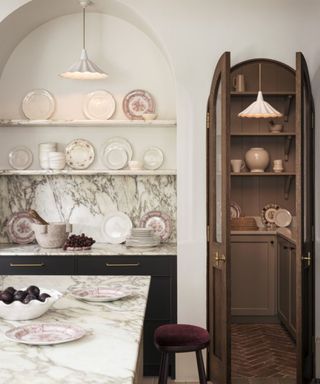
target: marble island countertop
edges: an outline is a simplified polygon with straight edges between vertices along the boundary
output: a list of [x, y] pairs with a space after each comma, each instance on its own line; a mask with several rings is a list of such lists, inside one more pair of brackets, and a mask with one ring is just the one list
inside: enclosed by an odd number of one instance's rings
[[[0, 319], [0, 382], [14, 384], [30, 383], [35, 384], [131, 384], [137, 382], [136, 371], [139, 350], [150, 281], [150, 277], [143, 276], [1, 276], [1, 287], [13, 286], [17, 288], [28, 286], [32, 284], [47, 288], [54, 288], [65, 294], [48, 312], [38, 319], [27, 321], [9, 321]], [[4, 333], [12, 327], [35, 323], [52, 323], [59, 322], [74, 324], [85, 329], [89, 332], [81, 339], [69, 343], [47, 346], [34, 346], [16, 343], [5, 338]], [[88, 303], [76, 300], [66, 290], [73, 285], [80, 285], [103, 286], [112, 285], [129, 287], [133, 294], [129, 298], [107, 303]]]
[[286, 240], [290, 241], [291, 243], [296, 244], [296, 233], [294, 229], [284, 228], [278, 228], [275, 230], [267, 230], [264, 228], [258, 230], [252, 231], [231, 231], [231, 235], [274, 235], [272, 236], [278, 235]]
[[99, 256], [122, 255], [128, 256], [131, 255], [177, 255], [177, 247], [176, 243], [164, 243], [157, 247], [139, 248], [131, 247], [127, 247], [123, 244], [115, 244], [95, 243], [91, 250], [83, 251], [65, 251], [61, 248], [57, 249], [46, 249], [42, 248], [37, 244], [29, 244], [25, 245], [13, 244], [0, 244], [0, 256], [9, 256], [13, 255], [20, 256], [66, 256], [75, 255], [79, 256], [83, 255], [88, 256]]

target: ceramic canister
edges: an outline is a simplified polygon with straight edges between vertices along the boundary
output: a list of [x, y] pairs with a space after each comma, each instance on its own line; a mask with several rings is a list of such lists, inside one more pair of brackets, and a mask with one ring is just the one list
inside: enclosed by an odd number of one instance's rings
[[264, 148], [259, 148], [255, 147], [248, 150], [245, 155], [245, 161], [247, 166], [250, 170], [252, 172], [264, 172], [267, 167], [269, 164], [270, 159], [269, 154]]

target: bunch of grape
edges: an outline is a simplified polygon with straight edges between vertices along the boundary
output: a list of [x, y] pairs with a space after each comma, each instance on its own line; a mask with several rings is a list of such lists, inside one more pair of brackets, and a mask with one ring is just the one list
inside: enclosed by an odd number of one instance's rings
[[73, 235], [75, 234], [70, 235], [70, 236], [65, 243], [63, 249], [66, 250], [69, 248], [78, 248], [83, 249], [81, 248], [89, 249], [95, 242], [96, 241], [91, 238], [93, 237], [88, 237], [83, 233], [80, 235]]
[[33, 300], [37, 300], [43, 302], [48, 298], [52, 296], [46, 293], [41, 293], [40, 295], [40, 290], [37, 286], [31, 285], [25, 290], [17, 290], [13, 287], [8, 287], [2, 291], [0, 291], [0, 300], [6, 304], [10, 304], [14, 301], [19, 301], [24, 304], [28, 304], [29, 302]]

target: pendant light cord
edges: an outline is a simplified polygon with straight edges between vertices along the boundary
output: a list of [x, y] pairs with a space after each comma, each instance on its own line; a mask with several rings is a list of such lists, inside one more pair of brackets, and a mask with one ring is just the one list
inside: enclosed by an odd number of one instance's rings
[[84, 6], [83, 8], [83, 49], [85, 49], [86, 48], [85, 43], [86, 43], [85, 38], [85, 20], [86, 22], [85, 14], [86, 10]]
[[259, 91], [262, 91], [261, 86], [261, 63], [259, 63]]

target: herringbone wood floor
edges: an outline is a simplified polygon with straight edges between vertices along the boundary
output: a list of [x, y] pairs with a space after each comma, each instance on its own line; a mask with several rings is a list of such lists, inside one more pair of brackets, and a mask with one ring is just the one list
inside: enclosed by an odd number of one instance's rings
[[296, 373], [296, 348], [294, 343], [285, 329], [279, 324], [232, 324], [232, 377], [235, 378], [294, 378]]

